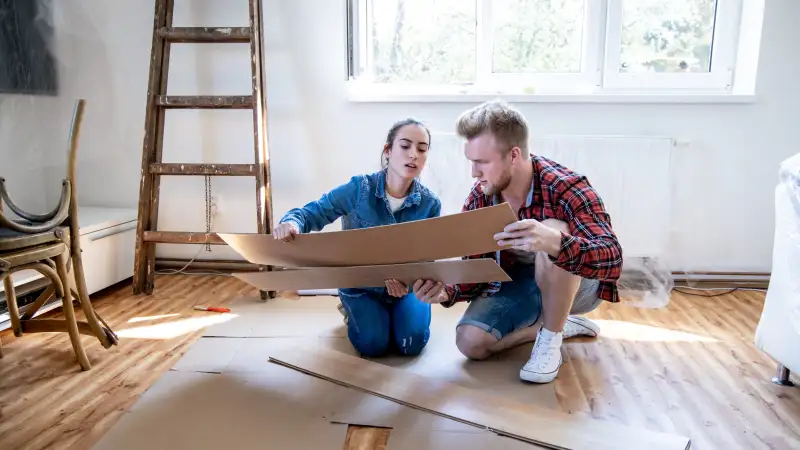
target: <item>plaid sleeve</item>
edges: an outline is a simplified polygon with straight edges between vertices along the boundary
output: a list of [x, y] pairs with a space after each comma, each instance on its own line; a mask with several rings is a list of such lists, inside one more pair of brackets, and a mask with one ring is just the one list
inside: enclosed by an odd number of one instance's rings
[[611, 226], [610, 219], [598, 194], [590, 184], [584, 180], [580, 180], [567, 188], [560, 196], [558, 201], [570, 229], [570, 234], [562, 233], [560, 255], [556, 258], [550, 258], [553, 263], [567, 271], [589, 279], [614, 280], [619, 278], [622, 266], [622, 248]]
[[[492, 282], [488, 283], [467, 283], [446, 285], [445, 290], [449, 300], [440, 304], [445, 307], [450, 307], [459, 302], [467, 301], [485, 294], [490, 295], [494, 294], [500, 289], [501, 283], [497, 282]], [[462, 212], [473, 210], [487, 206], [483, 193], [478, 190], [477, 184], [471, 191], [462, 208]], [[494, 254], [490, 254], [469, 255], [462, 259], [494, 258]]]

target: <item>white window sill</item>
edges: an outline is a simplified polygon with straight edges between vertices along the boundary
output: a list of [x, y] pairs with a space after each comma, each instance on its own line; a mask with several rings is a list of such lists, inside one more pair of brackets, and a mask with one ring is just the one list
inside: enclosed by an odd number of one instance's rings
[[618, 92], [560, 93], [481, 92], [449, 87], [443, 88], [413, 88], [350, 82], [347, 85], [347, 100], [356, 103], [477, 103], [498, 98], [515, 103], [558, 103], [643, 104], [744, 104], [755, 103], [757, 97], [753, 94], [741, 94], [726, 92], [690, 92], [679, 90], [671, 92], [638, 92], [632, 93]]

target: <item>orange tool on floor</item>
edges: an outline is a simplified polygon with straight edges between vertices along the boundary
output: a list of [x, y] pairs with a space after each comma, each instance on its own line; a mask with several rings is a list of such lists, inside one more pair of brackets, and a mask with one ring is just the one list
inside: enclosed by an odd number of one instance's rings
[[196, 310], [208, 311], [215, 312], [226, 313], [230, 312], [230, 309], [226, 308], [216, 307], [210, 307], [197, 305], [193, 307]]

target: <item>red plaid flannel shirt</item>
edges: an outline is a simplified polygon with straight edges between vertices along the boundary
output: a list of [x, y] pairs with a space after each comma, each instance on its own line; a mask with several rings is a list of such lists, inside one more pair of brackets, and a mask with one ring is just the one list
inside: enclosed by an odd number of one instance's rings
[[[598, 289], [599, 298], [611, 302], [619, 302], [616, 281], [620, 275], [622, 264], [622, 249], [614, 233], [607, 213], [599, 196], [586, 178], [549, 159], [539, 156], [532, 156], [533, 174], [532, 188], [526, 204], [521, 207], [518, 213], [519, 219], [534, 219], [541, 221], [552, 217], [569, 224], [569, 234], [562, 233], [561, 250], [558, 258], [549, 257], [553, 263], [567, 271], [585, 278], [601, 280]], [[467, 301], [482, 295], [492, 295], [500, 289], [500, 282], [487, 283], [447, 285], [446, 290], [450, 300], [441, 304], [447, 308], [460, 301]], [[464, 204], [463, 212], [501, 203], [500, 197], [489, 197], [482, 192], [480, 185], [476, 183]], [[507, 270], [516, 263], [514, 256], [506, 251], [500, 251], [498, 264]], [[496, 258], [495, 254], [472, 255], [466, 258]]]

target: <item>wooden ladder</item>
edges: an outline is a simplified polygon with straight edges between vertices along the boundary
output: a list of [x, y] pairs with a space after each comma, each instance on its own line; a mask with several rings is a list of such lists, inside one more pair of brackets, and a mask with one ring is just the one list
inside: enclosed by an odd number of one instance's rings
[[[160, 183], [160, 176], [255, 176], [257, 225], [258, 233], [271, 233], [272, 214], [268, 156], [268, 145], [261, 61], [261, 0], [249, 0], [249, 27], [172, 27], [174, 0], [156, 0], [147, 101], [140, 184], [133, 289], [135, 294], [153, 292], [156, 260], [156, 243], [181, 244], [225, 244], [215, 233], [199, 232], [163, 232], [157, 230]], [[220, 164], [162, 163], [165, 115], [166, 109], [252, 109], [253, 113], [255, 160], [253, 164]], [[172, 43], [249, 43], [251, 61], [252, 93], [245, 96], [167, 96], [170, 47]], [[213, 263], [202, 261], [203, 268], [212, 268]], [[221, 268], [231, 268], [232, 263], [220, 263]], [[266, 298], [267, 293], [262, 292], [262, 298]]]

